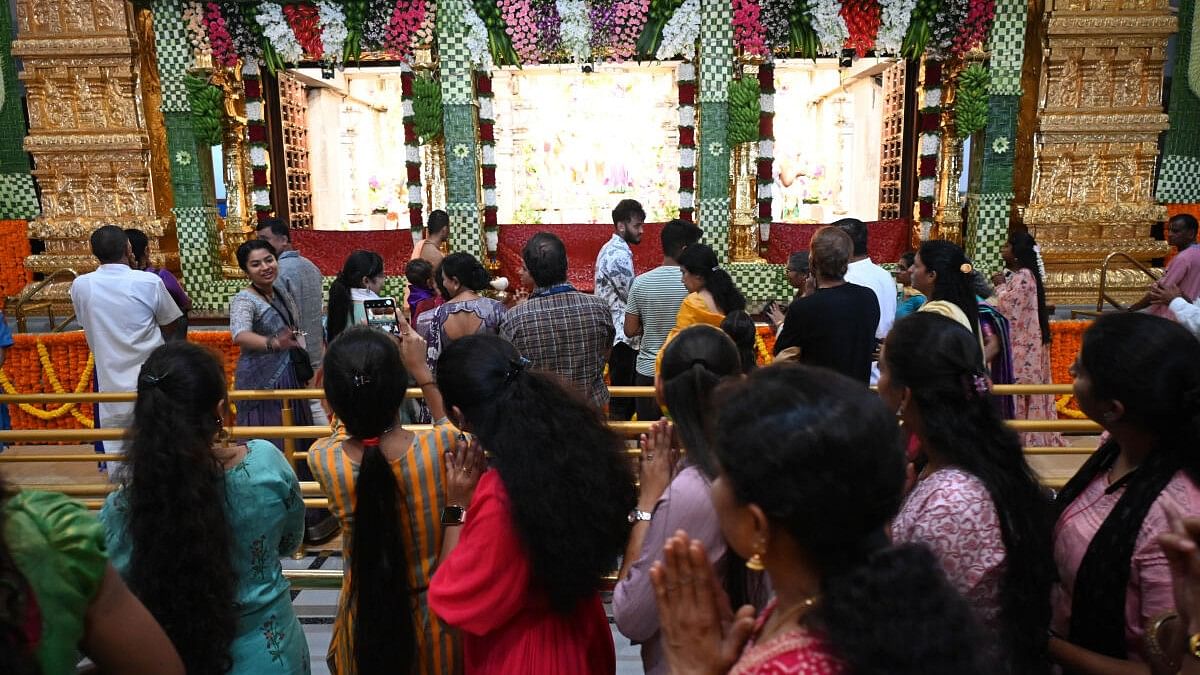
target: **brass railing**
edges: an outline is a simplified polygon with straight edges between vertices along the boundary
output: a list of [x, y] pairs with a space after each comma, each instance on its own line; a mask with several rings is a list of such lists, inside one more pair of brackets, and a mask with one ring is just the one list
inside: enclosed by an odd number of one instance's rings
[[1107, 255], [1102, 264], [1100, 272], [1100, 279], [1096, 309], [1096, 314], [1104, 312], [1104, 305], [1106, 301], [1120, 311], [1127, 308], [1107, 292], [1107, 278], [1111, 263], [1115, 259], [1121, 259], [1133, 265], [1135, 269], [1139, 270], [1153, 283], [1159, 281], [1159, 276], [1146, 266], [1125, 252], [1116, 251]]

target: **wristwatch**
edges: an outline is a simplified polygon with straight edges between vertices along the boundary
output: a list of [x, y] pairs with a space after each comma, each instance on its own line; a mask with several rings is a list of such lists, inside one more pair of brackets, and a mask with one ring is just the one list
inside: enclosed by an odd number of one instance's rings
[[640, 521], [650, 521], [652, 518], [652, 513], [650, 512], [634, 509], [628, 514], [627, 519], [629, 523], [633, 523], [635, 524]]
[[440, 521], [443, 526], [449, 526], [462, 525], [465, 521], [466, 508], [458, 505], [449, 505], [443, 508]]

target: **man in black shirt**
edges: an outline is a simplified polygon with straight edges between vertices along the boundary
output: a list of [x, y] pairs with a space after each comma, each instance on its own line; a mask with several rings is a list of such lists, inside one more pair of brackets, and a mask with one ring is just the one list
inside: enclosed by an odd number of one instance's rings
[[798, 361], [810, 365], [826, 367], [867, 384], [870, 378], [872, 356], [875, 351], [875, 334], [880, 315], [879, 303], [873, 290], [845, 282], [844, 278], [853, 249], [853, 242], [846, 233], [836, 227], [824, 227], [815, 234], [810, 245], [810, 266], [817, 283], [817, 292], [794, 301], [789, 308], [775, 347], [776, 355], [786, 349], [795, 348], [799, 351]]

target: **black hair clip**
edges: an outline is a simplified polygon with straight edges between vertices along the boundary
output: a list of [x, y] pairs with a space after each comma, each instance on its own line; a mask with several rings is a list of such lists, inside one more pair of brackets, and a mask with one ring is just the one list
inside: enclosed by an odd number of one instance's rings
[[516, 379], [520, 374], [526, 371], [531, 362], [530, 360], [522, 356], [520, 356], [515, 359], [511, 359], [509, 363], [510, 367], [506, 371], [504, 376], [505, 384], [510, 383]]

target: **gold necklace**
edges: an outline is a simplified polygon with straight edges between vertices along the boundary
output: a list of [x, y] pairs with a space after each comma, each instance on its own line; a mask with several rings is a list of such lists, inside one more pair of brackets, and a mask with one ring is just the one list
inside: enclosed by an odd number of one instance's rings
[[793, 620], [798, 621], [806, 612], [817, 604], [820, 598], [818, 593], [801, 600], [797, 605], [782, 613], [776, 609], [768, 623], [775, 623], [768, 631], [768, 626], [764, 625], [764, 629], [756, 642], [765, 643]]

